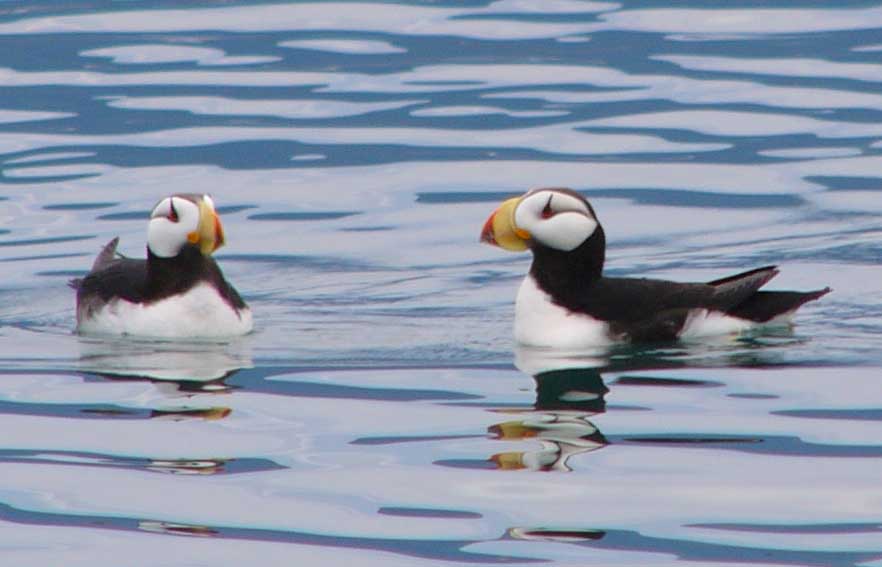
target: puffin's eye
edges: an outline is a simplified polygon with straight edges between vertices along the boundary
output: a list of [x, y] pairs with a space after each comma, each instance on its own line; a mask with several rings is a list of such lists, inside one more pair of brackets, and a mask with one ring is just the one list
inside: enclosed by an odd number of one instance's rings
[[549, 196], [549, 198], [541, 213], [542, 218], [545, 219], [552, 217], [555, 214], [551, 207], [552, 199], [553, 196]]
[[170, 208], [169, 213], [167, 218], [172, 222], [176, 223], [180, 221], [179, 216], [174, 206], [173, 199], [170, 202]]

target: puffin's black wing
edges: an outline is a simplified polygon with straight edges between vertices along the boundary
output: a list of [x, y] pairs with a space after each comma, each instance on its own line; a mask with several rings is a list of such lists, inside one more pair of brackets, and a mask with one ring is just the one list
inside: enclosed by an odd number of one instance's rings
[[[119, 241], [119, 237], [115, 237], [105, 245], [96, 257], [92, 265], [89, 273], [86, 277], [102, 270], [110, 265], [115, 261], [117, 254], [117, 248]], [[85, 278], [74, 278], [68, 281], [69, 287], [79, 291]]]
[[79, 281], [77, 286], [78, 298], [94, 295], [105, 301], [115, 298], [121, 298], [133, 302], [140, 302], [144, 300], [145, 284], [147, 271], [146, 260], [125, 258], [115, 260], [96, 271], [91, 272]]
[[142, 301], [145, 293], [147, 269], [146, 261], [126, 258], [116, 258], [117, 237], [108, 243], [97, 256], [89, 273], [82, 278], [72, 279], [68, 284], [77, 291], [77, 315], [80, 320], [89, 316], [103, 305], [115, 298], [121, 298], [134, 302]]
[[[766, 305], [766, 299], [752, 303], [754, 297], [758, 295], [758, 290], [779, 272], [774, 266], [768, 266], [705, 283], [683, 283], [664, 280], [619, 278], [601, 278], [586, 290], [584, 301], [578, 310], [609, 322], [613, 334], [626, 336], [633, 341], [675, 340], [683, 327], [691, 309], [705, 309], [723, 312], [744, 318], [749, 313], [770, 313], [775, 310]], [[771, 292], [770, 303], [774, 303], [778, 292]], [[789, 310], [781, 309], [767, 319]]]
[[678, 313], [683, 310], [698, 308], [727, 311], [741, 304], [778, 273], [774, 265], [753, 270], [707, 283], [683, 283], [664, 280], [623, 278], [600, 278], [585, 290], [580, 310], [602, 320], [636, 322], [665, 318], [665, 314]]
[[714, 297], [716, 305], [711, 306], [718, 308], [728, 308], [738, 305], [756, 293], [760, 288], [777, 275], [779, 271], [776, 266], [766, 266], [712, 281], [707, 284], [715, 289]]

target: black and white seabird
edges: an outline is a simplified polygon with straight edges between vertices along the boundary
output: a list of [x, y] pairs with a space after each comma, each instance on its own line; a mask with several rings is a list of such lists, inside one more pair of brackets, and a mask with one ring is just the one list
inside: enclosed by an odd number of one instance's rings
[[116, 253], [118, 237], [107, 244], [96, 259], [90, 272], [84, 278], [71, 280], [70, 284], [77, 292], [77, 332], [85, 334], [122, 335], [169, 338], [219, 338], [246, 334], [252, 330], [252, 316], [249, 308], [232, 285], [227, 282], [211, 254], [225, 243], [223, 228], [210, 196], [197, 194], [178, 194], [162, 199], [151, 212], [148, 227], [146, 260], [119, 257]]
[[481, 236], [482, 241], [513, 251], [531, 250], [533, 257], [532, 265], [519, 290], [516, 302], [515, 337], [518, 343], [533, 346], [576, 349], [620, 342], [652, 342], [739, 333], [758, 326], [786, 325], [798, 307], [831, 292], [830, 288], [807, 292], [781, 291], [758, 291], [779, 272], [775, 266], [763, 267], [705, 283], [681, 283], [663, 280], [604, 277], [603, 272], [605, 256], [605, 234], [592, 207], [584, 197], [573, 190], [560, 188], [540, 188], [504, 202], [486, 221]]

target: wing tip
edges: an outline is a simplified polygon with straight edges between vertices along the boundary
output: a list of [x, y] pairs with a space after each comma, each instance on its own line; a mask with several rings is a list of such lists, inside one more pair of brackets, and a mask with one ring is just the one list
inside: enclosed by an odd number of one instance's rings
[[769, 265], [742, 272], [729, 276], [721, 278], [708, 282], [708, 285], [716, 287], [726, 284], [738, 281], [743, 281], [747, 279], [759, 277], [761, 283], [757, 286], [757, 290], [780, 273], [778, 266], [774, 265]]
[[115, 259], [116, 251], [119, 241], [119, 236], [116, 236], [105, 245], [102, 248], [95, 259], [91, 268], [92, 272], [99, 270], [110, 263]]
[[810, 294], [812, 300], [818, 299], [832, 292], [833, 290], [831, 287], [827, 286], [822, 289], [811, 292], [807, 292]]

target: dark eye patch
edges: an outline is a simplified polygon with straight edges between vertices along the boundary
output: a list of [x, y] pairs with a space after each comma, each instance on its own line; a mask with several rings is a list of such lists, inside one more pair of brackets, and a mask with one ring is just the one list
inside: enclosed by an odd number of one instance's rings
[[551, 206], [553, 195], [550, 195], [548, 200], [543, 209], [541, 213], [542, 218], [547, 219], [554, 215], [554, 211], [553, 211]]
[[178, 213], [175, 208], [173, 198], [170, 202], [170, 210], [169, 214], [167, 218], [172, 222], [176, 223], [180, 221]]

